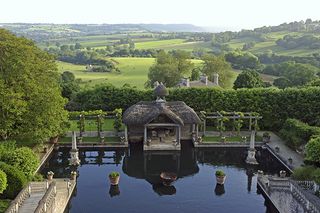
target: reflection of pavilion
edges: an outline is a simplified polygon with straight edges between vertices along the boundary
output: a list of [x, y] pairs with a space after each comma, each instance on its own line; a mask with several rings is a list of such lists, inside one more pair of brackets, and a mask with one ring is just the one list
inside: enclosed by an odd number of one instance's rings
[[153, 190], [160, 195], [164, 195], [175, 194], [175, 188], [172, 186], [167, 187], [163, 186], [162, 181], [160, 177], [160, 172], [172, 172], [177, 174], [178, 179], [198, 173], [199, 171], [194, 150], [190, 150], [182, 153], [177, 152], [163, 151], [139, 153], [131, 153], [131, 155], [125, 157], [123, 164], [123, 171], [129, 176], [141, 179], [144, 179], [149, 182], [153, 186]]

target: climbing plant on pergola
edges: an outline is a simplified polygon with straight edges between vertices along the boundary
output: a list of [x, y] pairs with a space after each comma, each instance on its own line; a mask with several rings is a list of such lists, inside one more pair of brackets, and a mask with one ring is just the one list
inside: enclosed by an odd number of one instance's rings
[[241, 128], [244, 120], [249, 120], [249, 131], [253, 131], [251, 130], [257, 131], [258, 129], [258, 120], [262, 119], [262, 116], [259, 115], [259, 113], [253, 112], [234, 112], [236, 111], [230, 112], [221, 111], [213, 112], [209, 112], [201, 111], [200, 113], [200, 117], [203, 122], [203, 134], [205, 135], [206, 128], [206, 124], [207, 120], [212, 119], [217, 121], [218, 123], [217, 129], [221, 132], [219, 133], [222, 134], [222, 133], [225, 129], [224, 123], [230, 121], [232, 121], [234, 130], [236, 129], [239, 135], [239, 133]]

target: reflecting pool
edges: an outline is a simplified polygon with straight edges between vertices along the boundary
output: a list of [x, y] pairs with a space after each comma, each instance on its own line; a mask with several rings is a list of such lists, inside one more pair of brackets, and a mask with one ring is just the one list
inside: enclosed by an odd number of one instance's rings
[[[79, 156], [82, 164], [78, 168], [69, 166], [70, 148], [61, 148], [55, 152], [42, 170], [43, 175], [50, 170], [54, 172], [56, 177], [69, 177], [72, 170], [77, 170], [78, 174], [76, 190], [69, 204], [68, 212], [78, 213], [87, 212], [150, 212], [154, 213], [173, 212], [211, 212], [227, 213], [234, 212], [242, 213], [257, 212], [273, 212], [272, 208], [257, 189], [257, 170], [262, 170], [266, 173], [275, 174], [285, 169], [268, 151], [260, 149], [257, 153], [257, 159], [260, 164], [256, 166], [245, 165], [246, 149], [231, 148], [197, 149], [186, 146], [179, 152], [143, 152], [141, 147], [131, 147], [131, 150], [119, 149], [79, 149]], [[160, 177], [160, 172], [168, 172], [177, 174], [177, 180], [170, 185], [164, 184]], [[111, 186], [107, 175], [113, 171], [120, 172], [120, 182], [118, 186]], [[227, 176], [225, 184], [221, 185], [216, 184], [215, 173], [218, 169], [223, 170]]]

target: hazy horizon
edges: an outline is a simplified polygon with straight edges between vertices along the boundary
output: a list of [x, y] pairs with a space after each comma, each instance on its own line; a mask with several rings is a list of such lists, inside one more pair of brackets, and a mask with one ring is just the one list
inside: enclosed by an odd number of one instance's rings
[[0, 14], [0, 23], [37, 23], [60, 24], [190, 24], [202, 27], [208, 27], [219, 28], [223, 30], [229, 30], [252, 29], [257, 27], [278, 25], [287, 22], [305, 20], [310, 17], [313, 20], [320, 20], [320, 14], [317, 9], [320, 8], [320, 2], [316, 0], [307, 0], [303, 1], [291, 0], [286, 0], [280, 1], [274, 0], [270, 0], [266, 2], [258, 2], [254, 0], [245, 0], [241, 1], [231, 0], [220, 1], [200, 0], [193, 4], [180, 0], [171, 1], [169, 0], [156, 1], [140, 0], [133, 1], [125, 0], [120, 0], [112, 2], [107, 2], [102, 0], [82, 1], [71, 0], [67, 1], [59, 0], [54, 1], [50, 0], [45, 1], [37, 0], [22, 1], [16, 0], [13, 0], [2, 3], [2, 11]]

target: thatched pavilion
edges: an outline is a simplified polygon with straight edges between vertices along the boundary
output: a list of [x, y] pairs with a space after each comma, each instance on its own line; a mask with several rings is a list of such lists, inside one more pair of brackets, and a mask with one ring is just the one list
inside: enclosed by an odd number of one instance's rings
[[198, 126], [201, 122], [198, 116], [193, 109], [186, 105], [184, 102], [180, 101], [167, 102], [164, 97], [169, 94], [163, 84], [159, 84], [154, 90], [155, 96], [158, 98], [154, 101], [142, 101], [128, 108], [123, 115], [123, 122], [126, 127], [125, 136], [128, 141], [133, 142], [143, 141], [144, 145], [144, 150], [180, 150], [180, 140], [189, 140], [198, 136]]

